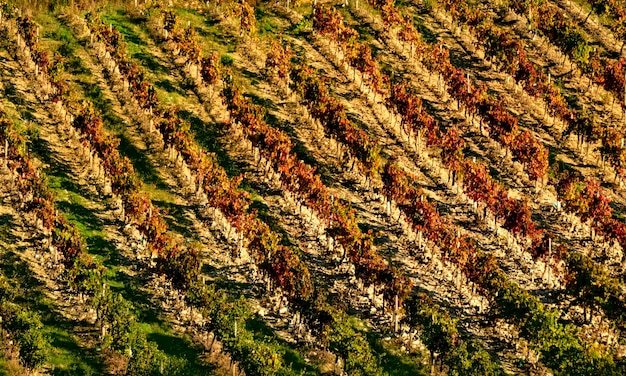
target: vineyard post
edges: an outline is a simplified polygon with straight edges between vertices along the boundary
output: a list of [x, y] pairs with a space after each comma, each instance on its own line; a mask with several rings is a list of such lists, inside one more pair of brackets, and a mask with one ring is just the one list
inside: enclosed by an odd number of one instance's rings
[[494, 221], [494, 236], [496, 236], [497, 238], [498, 232], [497, 216], [495, 212], [493, 213]]
[[551, 259], [552, 245], [552, 239], [550, 238], [548, 238], [548, 257], [544, 266], [544, 278], [548, 278], [547, 282], [549, 283], [549, 275], [547, 275], [547, 272], [549, 264]]
[[8, 166], [8, 139], [5, 138], [4, 155], [4, 160], [5, 166]]
[[421, 149], [421, 133], [422, 131], [420, 127], [417, 132], [416, 144], [417, 152], [419, 153]]
[[[550, 262], [552, 255], [552, 240], [550, 237], [548, 240], [548, 262]], [[548, 283], [549, 281], [549, 274], [548, 276]]]
[[422, 230], [418, 230], [417, 236], [418, 244], [418, 248], [421, 252], [422, 249], [422, 247], [423, 239]]
[[393, 315], [394, 325], [394, 332], [397, 332], [398, 330], [398, 304], [399, 306], [398, 299], [398, 295], [396, 294], [394, 298], [394, 311]]
[[611, 111], [610, 109], [611, 116], [612, 118], [612, 113], [616, 97], [614, 96], [612, 101], [611, 104]]

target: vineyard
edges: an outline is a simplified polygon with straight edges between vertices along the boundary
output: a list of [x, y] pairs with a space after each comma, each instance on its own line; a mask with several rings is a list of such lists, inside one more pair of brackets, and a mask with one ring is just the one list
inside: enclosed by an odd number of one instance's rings
[[626, 6], [620, 0], [228, 0], [202, 1], [0, 0], [0, 375], [518, 375], [626, 375]]

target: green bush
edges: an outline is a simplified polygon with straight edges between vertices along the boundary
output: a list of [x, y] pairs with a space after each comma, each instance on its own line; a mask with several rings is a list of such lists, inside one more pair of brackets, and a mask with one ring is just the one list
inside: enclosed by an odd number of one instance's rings
[[0, 314], [3, 318], [4, 322], [3, 328], [9, 332], [19, 347], [19, 359], [23, 366], [31, 370], [36, 369], [45, 363], [46, 359], [46, 353], [49, 343], [42, 330], [43, 328], [39, 315], [35, 312], [25, 309], [13, 303], [4, 301], [0, 309]]
[[222, 54], [220, 61], [222, 66], [232, 66], [234, 63], [234, 59], [232, 56], [225, 54], [223, 56]]
[[382, 375], [382, 371], [379, 366], [379, 360], [372, 351], [365, 337], [354, 328], [344, 315], [335, 318], [334, 322], [327, 332], [327, 337], [330, 350], [342, 358], [344, 362], [344, 370], [351, 375]]
[[127, 375], [140, 376], [152, 376], [169, 375], [173, 376], [191, 374], [187, 372], [187, 364], [185, 360], [174, 356], [169, 356], [163, 352], [154, 344], [149, 342], [143, 337], [131, 347], [132, 351], [126, 371]]
[[452, 376], [495, 376], [504, 375], [504, 373], [497, 363], [493, 362], [490, 355], [484, 348], [474, 341], [470, 341], [462, 344], [453, 350], [446, 362], [449, 368], [448, 374]]

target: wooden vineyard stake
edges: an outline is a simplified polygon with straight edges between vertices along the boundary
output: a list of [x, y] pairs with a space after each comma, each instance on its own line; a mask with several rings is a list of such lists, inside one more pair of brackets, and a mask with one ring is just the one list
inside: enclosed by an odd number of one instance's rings
[[398, 308], [399, 310], [398, 303], [398, 295], [396, 294], [394, 298], [394, 311], [393, 315], [394, 327], [394, 332], [397, 332], [398, 330]]
[[548, 238], [548, 257], [545, 264], [544, 269], [544, 278], [548, 278], [548, 281], [547, 281], [549, 284], [549, 276], [547, 273], [547, 272], [551, 257], [552, 243], [551, 238]]
[[[622, 113], [623, 114], [626, 109], [626, 74], [625, 72], [624, 79], [624, 107]], [[625, 117], [626, 119], [626, 116], [622, 116]]]

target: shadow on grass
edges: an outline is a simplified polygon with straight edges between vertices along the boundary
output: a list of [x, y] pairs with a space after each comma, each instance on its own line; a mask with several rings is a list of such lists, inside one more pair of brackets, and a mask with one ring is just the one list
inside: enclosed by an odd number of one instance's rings
[[276, 335], [272, 329], [268, 327], [264, 321], [257, 317], [254, 317], [246, 322], [246, 328], [253, 333], [255, 339], [260, 340], [265, 340], [269, 339], [282, 352], [284, 352], [283, 363], [288, 368], [292, 370], [296, 374], [302, 374], [306, 375], [313, 374], [318, 374], [320, 371], [307, 364], [301, 353], [294, 351], [291, 345], [278, 337]]
[[190, 239], [198, 241], [200, 240], [198, 236], [192, 229], [193, 222], [186, 218], [184, 211], [189, 208], [186, 206], [160, 200], [154, 200], [153, 198], [152, 203], [162, 210], [164, 210], [167, 215], [163, 216], [167, 223], [169, 229], [182, 235], [188, 240]]
[[363, 130], [369, 135], [373, 135], [373, 133], [370, 127], [366, 122], [362, 121], [360, 117], [357, 114], [350, 112], [346, 114], [348, 119], [349, 120], [355, 124], [358, 128]]
[[118, 249], [107, 239], [100, 235], [95, 235], [87, 238], [86, 240], [86, 244], [91, 254], [98, 255], [105, 259], [104, 264], [107, 268], [115, 267], [119, 267], [120, 265], [127, 266], [131, 265], [131, 261], [126, 258], [122, 257]]
[[[168, 93], [175, 93], [179, 95], [184, 97], [186, 94], [180, 87], [174, 85], [171, 80], [167, 79], [163, 79], [155, 82], [154, 85], [156, 87], [166, 91]], [[185, 83], [184, 82], [184, 81], [179, 82], [179, 84]]]
[[253, 291], [253, 287], [259, 286], [252, 282], [242, 282], [231, 277], [233, 275], [239, 275], [246, 272], [248, 267], [245, 265], [234, 265], [217, 268], [204, 264], [202, 267], [202, 273], [214, 278], [213, 285], [218, 289], [224, 290], [229, 296], [236, 299], [243, 295], [248, 298], [256, 295]]
[[100, 87], [88, 82], [78, 81], [83, 88], [86, 97], [88, 97], [95, 106], [98, 111], [102, 114], [103, 120], [106, 126], [111, 129], [117, 129], [122, 122], [121, 118], [114, 113], [112, 100], [106, 97], [106, 95]]
[[126, 23], [131, 22], [124, 19], [124, 11], [120, 10], [116, 15], [109, 13], [102, 17], [102, 19], [105, 23], [109, 23], [113, 25], [115, 29], [119, 31], [124, 37], [124, 39], [127, 43], [131, 43], [138, 46], [145, 46], [148, 44], [141, 39], [137, 33]]
[[483, 61], [477, 57], [472, 57], [468, 55], [466, 51], [462, 46], [459, 51], [455, 50], [450, 50], [450, 60], [453, 66], [458, 67], [465, 69], [472, 68], [476, 73], [471, 75], [476, 79], [478, 79], [482, 82], [488, 82], [498, 81], [499, 79], [495, 77], [491, 77], [488, 75], [490, 70], [489, 66], [483, 66]]
[[19, 239], [11, 233], [13, 216], [9, 214], [2, 214], [0, 217], [0, 238], [8, 244], [13, 244]]
[[167, 68], [160, 63], [155, 59], [153, 55], [146, 51], [137, 52], [132, 54], [132, 58], [138, 61], [141, 66], [145, 69], [157, 74], [164, 74], [168, 72]]
[[213, 43], [215, 43], [230, 53], [235, 52], [237, 40], [235, 37], [228, 35], [220, 25], [221, 21], [219, 17], [211, 17], [204, 14], [200, 14], [196, 11], [188, 9], [178, 9], [179, 14], [186, 20], [190, 21], [195, 30], [202, 39], [208, 39]]
[[86, 40], [87, 39], [79, 41], [75, 38], [71, 30], [64, 24], [57, 24], [58, 28], [53, 31], [45, 32], [46, 36], [61, 43], [57, 50], [57, 52], [63, 56], [65, 60], [63, 64], [66, 71], [74, 75], [91, 75], [91, 70], [87, 67], [79, 56], [74, 53], [79, 46], [87, 47]]
[[60, 189], [68, 191], [89, 199], [97, 199], [92, 192], [76, 184], [70, 176], [70, 168], [64, 163], [53, 158], [53, 153], [49, 146], [48, 142], [40, 138], [32, 139], [31, 146], [31, 151], [36, 154], [41, 161], [49, 167], [44, 171], [49, 177], [49, 185], [51, 189]]
[[4, 88], [3, 93], [3, 97], [6, 97], [9, 101], [13, 103], [17, 106], [25, 106], [27, 103], [23, 96], [19, 93], [17, 89], [11, 80], [12, 79], [3, 79], [3, 86]]
[[421, 39], [430, 44], [438, 42], [438, 38], [436, 34], [431, 31], [417, 15], [414, 15], [413, 19], [413, 23], [416, 27], [417, 31], [420, 33]]
[[88, 76], [92, 75], [91, 70], [84, 64], [82, 59], [78, 56], [74, 55], [75, 56], [69, 56], [64, 64], [66, 71], [74, 75], [84, 75]]
[[408, 355], [403, 353], [400, 349], [394, 349], [394, 351], [382, 344], [382, 337], [378, 334], [372, 332], [368, 332], [364, 333], [371, 347], [380, 357], [383, 370], [390, 376], [407, 376], [430, 375], [430, 370], [421, 362], [422, 354], [412, 354]]
[[612, 200], [609, 204], [613, 210], [612, 217], [617, 220], [623, 223], [626, 223], [626, 207], [622, 204], [618, 203]]
[[[277, 217], [272, 213], [271, 213], [269, 208], [266, 204], [262, 202], [257, 200], [253, 200], [250, 206], [251, 210], [257, 210], [257, 218], [269, 226], [270, 230], [280, 235], [281, 239], [280, 244], [286, 246], [296, 246], [291, 240], [288, 233], [285, 231], [281, 225], [281, 218]], [[255, 189], [258, 193], [260, 191]]]
[[371, 44], [372, 41], [381, 37], [378, 32], [371, 27], [367, 22], [362, 22], [353, 17], [352, 12], [352, 8], [339, 7], [335, 8], [342, 13], [344, 17], [344, 22], [354, 29], [358, 32], [359, 38], [362, 42], [369, 44], [375, 58], [376, 52], [379, 48]]
[[[136, 275], [131, 275], [124, 273], [115, 273], [113, 280], [109, 280], [111, 291], [118, 293], [126, 300], [132, 302], [136, 316], [138, 322], [149, 326], [155, 325], [163, 327], [167, 326], [160, 316], [157, 308], [149, 295], [143, 290], [154, 271], [147, 268]], [[126, 257], [125, 262], [131, 262]]]
[[181, 357], [188, 360], [187, 368], [183, 372], [184, 375], [212, 375], [215, 367], [203, 364], [202, 364], [198, 358], [198, 353], [200, 349], [195, 349], [190, 347], [188, 341], [158, 332], [155, 332], [148, 334], [148, 339], [156, 343], [160, 349], [169, 355], [174, 356]]
[[102, 219], [97, 217], [92, 211], [81, 204], [69, 201], [57, 201], [56, 204], [57, 208], [63, 212], [66, 213], [67, 219], [73, 222], [81, 232], [89, 232], [100, 231], [105, 224]]
[[[273, 116], [267, 111], [271, 110], [275, 111], [278, 109], [276, 104], [271, 100], [267, 98], [263, 98], [253, 93], [245, 93], [244, 96], [256, 105], [263, 107], [265, 110], [265, 121], [267, 121], [268, 116]], [[253, 77], [246, 74], [247, 70], [244, 70], [242, 73], [248, 78]], [[255, 73], [250, 73], [253, 74]]]
[[148, 157], [145, 151], [141, 150], [132, 143], [124, 133], [124, 129], [117, 130], [117, 134], [120, 140], [120, 144], [118, 148], [122, 156], [125, 156], [129, 158], [133, 166], [135, 171], [141, 180], [145, 183], [153, 184], [158, 188], [164, 190], [168, 190], [168, 185], [164, 182], [156, 168], [152, 162]]
[[196, 141], [204, 150], [215, 154], [218, 164], [224, 168], [229, 177], [240, 175], [241, 174], [241, 170], [233, 160], [228, 155], [219, 139], [221, 131], [220, 127], [216, 124], [207, 124], [191, 112], [184, 110], [179, 110], [177, 114], [178, 116], [189, 123], [192, 132]]

